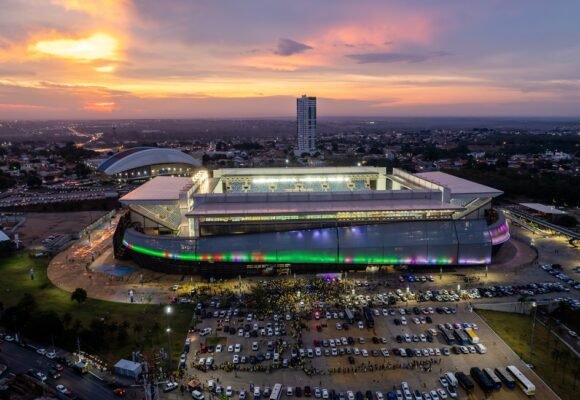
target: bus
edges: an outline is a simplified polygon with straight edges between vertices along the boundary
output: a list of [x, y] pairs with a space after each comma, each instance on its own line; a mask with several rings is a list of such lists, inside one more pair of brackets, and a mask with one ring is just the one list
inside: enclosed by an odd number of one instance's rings
[[472, 367], [470, 370], [470, 375], [486, 394], [492, 392], [494, 388], [494, 383], [482, 372], [480, 368], [476, 367]]
[[501, 379], [505, 387], [509, 389], [514, 389], [515, 387], [515, 382], [511, 375], [509, 374], [505, 368], [499, 367], [495, 369], [495, 371], [496, 375]]
[[535, 386], [517, 367], [512, 365], [508, 365], [506, 369], [513, 377], [515, 381], [522, 390], [527, 396], [531, 396], [535, 395], [536, 390]]
[[454, 334], [457, 340], [458, 344], [462, 345], [466, 345], [469, 344], [469, 338], [465, 332], [461, 329], [455, 329], [454, 332]]
[[456, 378], [465, 391], [470, 392], [474, 389], [474, 385], [472, 381], [462, 372], [456, 372], [455, 375]]
[[351, 310], [347, 308], [345, 310], [345, 315], [346, 319], [349, 324], [353, 324], [354, 322], [354, 316]]
[[367, 307], [364, 307], [363, 310], [364, 316], [367, 323], [367, 325], [369, 328], [373, 328], [374, 326], [374, 317], [373, 317], [371, 309]]
[[502, 382], [496, 375], [491, 368], [483, 368], [483, 371], [486, 376], [493, 382], [495, 391], [496, 390], [500, 390], [502, 386]]
[[280, 400], [280, 399], [282, 392], [282, 385], [278, 383], [274, 385], [274, 386], [270, 396], [270, 400]]
[[455, 344], [455, 338], [452, 331], [445, 329], [442, 330], [442, 335], [444, 339], [448, 345], [452, 345]]
[[472, 328], [467, 328], [464, 330], [467, 335], [468, 336], [471, 343], [472, 344], [478, 344], [479, 342], [479, 338], [475, 332]]

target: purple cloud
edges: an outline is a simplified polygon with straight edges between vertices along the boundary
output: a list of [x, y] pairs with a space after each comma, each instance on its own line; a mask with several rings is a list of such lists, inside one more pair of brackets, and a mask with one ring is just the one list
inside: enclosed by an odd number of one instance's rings
[[279, 39], [277, 48], [274, 53], [278, 55], [284, 56], [288, 56], [296, 54], [302, 53], [313, 48], [313, 47], [307, 45], [290, 39], [281, 38]]
[[353, 59], [359, 64], [378, 63], [395, 63], [399, 62], [418, 63], [427, 61], [431, 59], [451, 55], [451, 53], [440, 51], [422, 54], [414, 53], [379, 52], [355, 54], [346, 55], [346, 57]]

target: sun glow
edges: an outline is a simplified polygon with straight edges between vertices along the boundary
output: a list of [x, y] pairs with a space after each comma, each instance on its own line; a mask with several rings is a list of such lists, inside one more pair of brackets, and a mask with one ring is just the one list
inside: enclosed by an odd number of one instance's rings
[[116, 68], [115, 65], [105, 65], [101, 66], [95, 67], [95, 71], [105, 73], [114, 72]]
[[82, 61], [91, 61], [101, 59], [115, 59], [118, 47], [118, 40], [107, 34], [101, 33], [97, 33], [89, 37], [77, 39], [67, 39], [41, 40], [29, 47], [31, 51], [43, 54]]

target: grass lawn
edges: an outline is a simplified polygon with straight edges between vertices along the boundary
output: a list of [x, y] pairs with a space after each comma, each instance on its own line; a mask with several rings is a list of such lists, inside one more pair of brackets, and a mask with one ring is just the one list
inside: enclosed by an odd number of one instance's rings
[[[130, 337], [122, 344], [111, 340], [98, 355], [110, 363], [114, 363], [121, 357], [130, 357], [132, 351], [139, 349], [139, 342], [146, 352], [156, 351], [161, 347], [167, 350], [168, 338], [165, 331], [167, 320], [163, 307], [158, 305], [128, 304], [89, 299], [83, 304], [71, 301], [70, 293], [55, 287], [49, 280], [47, 276], [48, 259], [31, 259], [26, 253], [13, 256], [0, 258], [0, 299], [5, 309], [18, 303], [24, 293], [28, 293], [34, 296], [38, 305], [39, 311], [56, 311], [61, 317], [66, 313], [71, 314], [73, 323], [77, 321], [86, 329], [95, 317], [110, 322], [115, 321], [120, 325], [125, 323]], [[185, 305], [173, 305], [173, 312], [170, 316], [172, 351], [174, 361], [179, 357], [193, 313], [193, 307]], [[63, 344], [70, 350], [77, 348], [75, 343]], [[30, 279], [30, 268], [34, 268], [35, 280]], [[146, 343], [142, 341], [148, 331], [152, 332]], [[173, 361], [173, 367], [178, 364]], [[47, 345], [51, 339], [47, 338]]]
[[[563, 399], [574, 399], [578, 398], [577, 390], [580, 389], [580, 359], [563, 344], [542, 325], [536, 321], [534, 337], [534, 349], [532, 363], [537, 374]], [[504, 341], [526, 362], [530, 363], [530, 353], [532, 322], [532, 316], [510, 313], [485, 310], [476, 311]]]
[[207, 346], [216, 346], [219, 344], [225, 345], [227, 341], [227, 339], [226, 337], [214, 336], [209, 336], [208, 338], [207, 336], [205, 342]]

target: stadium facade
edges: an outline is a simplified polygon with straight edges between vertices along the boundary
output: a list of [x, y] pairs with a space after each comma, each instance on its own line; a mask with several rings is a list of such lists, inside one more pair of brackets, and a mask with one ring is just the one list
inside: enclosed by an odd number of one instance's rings
[[102, 162], [98, 167], [97, 171], [114, 179], [121, 182], [136, 181], [145, 181], [157, 176], [191, 176], [195, 168], [201, 165], [189, 155], [179, 150], [175, 149], [148, 147], [134, 147], [118, 152]]
[[283, 168], [219, 169], [212, 172], [201, 170], [191, 177], [156, 177], [120, 199], [128, 211], [122, 219], [115, 235], [115, 253], [118, 258], [130, 257], [143, 266], [167, 272], [203, 274], [209, 276], [237, 276], [273, 268], [295, 272], [346, 269], [363, 269], [370, 266], [405, 265], [484, 265], [490, 263], [494, 248], [510, 239], [509, 230], [505, 218], [492, 208], [492, 201], [501, 191], [440, 172], [411, 174], [395, 168], [389, 175], [385, 168], [363, 167], [342, 168]]

